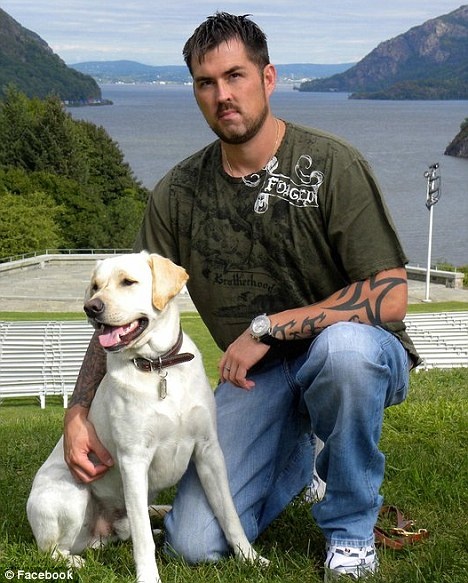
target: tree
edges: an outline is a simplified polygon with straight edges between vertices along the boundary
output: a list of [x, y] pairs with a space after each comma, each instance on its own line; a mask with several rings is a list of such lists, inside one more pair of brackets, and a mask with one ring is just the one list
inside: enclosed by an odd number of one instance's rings
[[62, 104], [57, 97], [49, 97], [43, 101], [37, 98], [28, 99], [11, 85], [7, 90], [5, 98], [0, 107], [0, 163], [4, 166], [11, 166], [20, 167], [31, 172], [46, 170], [64, 176], [78, 178], [83, 171], [83, 160], [80, 136], [72, 119], [64, 109]]
[[[45, 193], [62, 211], [53, 215], [62, 246], [72, 248], [126, 248], [131, 246], [141, 220], [149, 192], [136, 180], [117, 143], [112, 140], [104, 129], [89, 122], [75, 121], [55, 96], [44, 100], [27, 98], [13, 87], [9, 87], [0, 108], [0, 192], [2, 185], [4, 192], [32, 198], [37, 192]], [[14, 253], [21, 253], [27, 249], [18, 248]]]
[[3, 166], [13, 166], [23, 168], [29, 168], [32, 157], [32, 147], [35, 140], [33, 131], [35, 115], [30, 106], [30, 103], [26, 97], [11, 86], [7, 90], [7, 96], [1, 105], [0, 112], [0, 164]]
[[61, 210], [54, 202], [52, 198], [41, 192], [38, 192], [25, 196], [2, 192], [0, 196], [0, 257], [4, 257], [48, 248], [59, 248], [61, 239], [58, 226], [55, 219]]
[[134, 243], [136, 234], [140, 225], [146, 204], [135, 190], [128, 190], [124, 196], [113, 201], [109, 206], [109, 217], [110, 221], [115, 227], [115, 233], [118, 233], [118, 237], [114, 237], [109, 241], [109, 245], [124, 249], [128, 249], [132, 248]]

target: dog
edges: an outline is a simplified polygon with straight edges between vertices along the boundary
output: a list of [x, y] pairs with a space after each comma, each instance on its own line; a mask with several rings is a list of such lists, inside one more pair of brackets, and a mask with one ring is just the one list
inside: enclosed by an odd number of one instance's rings
[[51, 552], [54, 557], [65, 557], [70, 565], [80, 567], [84, 562], [80, 555], [87, 548], [99, 546], [111, 540], [131, 538], [138, 583], [161, 583], [155, 559], [155, 548], [148, 508], [159, 492], [177, 483], [193, 458], [208, 499], [230, 546], [241, 561], [269, 563], [257, 554], [244, 533], [230, 493], [224, 459], [217, 439], [214, 396], [203, 367], [201, 356], [191, 339], [181, 330], [179, 312], [174, 299], [188, 280], [187, 271], [161, 256], [143, 251], [97, 261], [85, 299], [84, 309], [107, 354], [107, 371], [99, 386], [89, 411], [89, 417], [100, 439], [112, 455], [115, 463], [99, 480], [86, 485], [75, 481], [64, 460], [62, 437], [35, 477], [27, 504], [28, 519], [40, 550]]

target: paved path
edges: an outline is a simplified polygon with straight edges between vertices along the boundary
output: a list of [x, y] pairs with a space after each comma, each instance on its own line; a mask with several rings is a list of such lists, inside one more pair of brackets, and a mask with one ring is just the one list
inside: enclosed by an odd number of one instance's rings
[[[83, 299], [94, 265], [94, 261], [72, 261], [48, 262], [23, 268], [0, 272], [0, 311], [45, 312], [81, 312], [83, 308]], [[188, 294], [180, 294], [180, 311], [194, 311], [195, 309]]]
[[[0, 311], [47, 312], [81, 312], [85, 290], [95, 261], [71, 261], [53, 261], [19, 269], [0, 271]], [[435, 302], [442, 301], [468, 302], [468, 289], [451, 289], [439, 284], [430, 284], [430, 299]], [[425, 297], [425, 282], [409, 280], [409, 303], [421, 303]], [[193, 311], [194, 307], [187, 294], [180, 294], [179, 299], [181, 311]]]

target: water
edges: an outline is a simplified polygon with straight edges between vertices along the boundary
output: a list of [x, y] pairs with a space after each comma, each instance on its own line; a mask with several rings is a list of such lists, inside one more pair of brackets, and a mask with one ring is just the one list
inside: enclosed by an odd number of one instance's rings
[[[429, 213], [425, 206], [426, 194], [426, 181], [424, 174], [430, 164], [439, 162], [442, 180], [442, 197], [433, 210], [432, 262], [448, 262], [458, 266], [468, 264], [468, 160], [444, 156], [444, 150], [459, 130], [460, 124], [468, 115], [468, 101], [374, 101], [348, 100], [344, 94], [300, 93], [287, 86], [280, 86], [273, 96], [272, 103], [275, 114], [287, 120], [329, 131], [346, 139], [361, 150], [371, 164], [384, 191], [384, 195], [411, 263], [426, 265], [429, 234]], [[114, 106], [71, 109], [74, 118], [86, 119], [104, 127], [121, 148], [136, 176], [145, 186], [152, 188], [157, 180], [176, 163], [213, 140], [214, 136], [205, 123], [194, 101], [191, 88], [186, 86], [103, 86], [103, 97], [113, 100]]]

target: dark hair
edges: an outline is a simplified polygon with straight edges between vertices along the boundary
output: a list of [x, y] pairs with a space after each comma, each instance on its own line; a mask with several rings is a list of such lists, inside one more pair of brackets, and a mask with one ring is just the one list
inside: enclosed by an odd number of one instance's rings
[[249, 59], [262, 70], [270, 62], [266, 37], [263, 31], [249, 18], [250, 14], [237, 16], [224, 12], [217, 12], [212, 16], [208, 17], [194, 32], [184, 45], [183, 56], [191, 74], [193, 74], [192, 67], [193, 59], [197, 59], [201, 64], [207, 52], [217, 47], [224, 42], [234, 39], [240, 40], [245, 46]]

